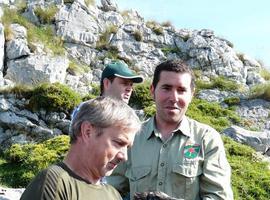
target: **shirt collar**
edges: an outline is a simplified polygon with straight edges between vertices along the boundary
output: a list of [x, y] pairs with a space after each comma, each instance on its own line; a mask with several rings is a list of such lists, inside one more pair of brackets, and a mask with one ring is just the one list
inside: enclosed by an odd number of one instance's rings
[[[188, 120], [189, 119], [185, 116], [184, 116], [181, 122], [178, 127], [174, 130], [174, 132], [179, 133], [181, 133], [189, 137], [191, 136], [191, 132]], [[149, 120], [149, 122], [148, 127], [149, 127], [146, 133], [146, 138], [149, 139], [154, 133], [155, 135], [155, 131], [156, 133], [157, 131], [155, 123], [155, 119], [156, 118], [152, 117]]]

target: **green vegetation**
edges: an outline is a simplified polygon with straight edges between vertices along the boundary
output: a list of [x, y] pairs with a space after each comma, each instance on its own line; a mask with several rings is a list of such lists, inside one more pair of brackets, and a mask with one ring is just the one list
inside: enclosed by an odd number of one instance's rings
[[27, 98], [27, 99], [31, 97], [32, 95], [33, 87], [28, 86], [24, 85], [23, 85], [18, 84], [14, 86], [9, 88], [1, 89], [0, 90], [0, 94], [6, 95], [13, 94], [14, 94], [16, 98]]
[[238, 97], [231, 97], [224, 99], [224, 104], [225, 102], [228, 106], [232, 106], [237, 105], [240, 103], [240, 98]]
[[238, 91], [240, 87], [240, 85], [235, 82], [235, 81], [224, 78], [226, 77], [220, 76], [218, 77], [212, 78], [210, 82], [203, 81], [199, 79], [196, 80], [196, 88], [198, 91], [202, 89], [212, 89], [216, 88], [222, 91]]
[[164, 27], [172, 27], [172, 23], [170, 21], [166, 21], [160, 24]]
[[256, 98], [264, 99], [268, 101], [270, 101], [270, 83], [264, 83], [266, 84], [261, 84], [257, 85], [252, 88], [251, 88], [249, 96], [251, 99]]
[[41, 170], [49, 166], [50, 164], [55, 163], [62, 161], [69, 147], [69, 137], [62, 135], [38, 144], [28, 144], [22, 145], [16, 144], [12, 145], [10, 149], [5, 152], [3, 156], [0, 160], [0, 175], [1, 184], [12, 187], [25, 187], [36, 174]]
[[70, 74], [75, 75], [80, 75], [84, 73], [88, 73], [90, 71], [90, 67], [86, 65], [78, 63], [76, 60], [71, 60], [70, 62], [67, 70]]
[[61, 38], [54, 35], [53, 29], [50, 25], [38, 26], [37, 26], [30, 22], [19, 13], [18, 10], [6, 8], [4, 10], [4, 14], [2, 17], [2, 23], [4, 24], [5, 30], [5, 34], [6, 40], [8, 40], [12, 39], [12, 32], [9, 26], [13, 23], [17, 23], [23, 26], [27, 29], [27, 40], [29, 44], [29, 45], [34, 46], [31, 44], [38, 42], [44, 44], [47, 49], [51, 50], [53, 54], [58, 55], [62, 55], [64, 52], [63, 42]]
[[250, 200], [268, 200], [270, 197], [270, 176], [269, 163], [262, 162], [256, 158], [255, 152], [252, 148], [235, 142], [231, 139], [225, 136], [223, 139], [225, 146], [227, 157], [232, 169], [232, 183], [234, 195], [234, 200], [243, 200], [241, 199]]
[[92, 92], [82, 97], [82, 101], [86, 101], [97, 97], [98, 96], [100, 96], [100, 86], [97, 84], [91, 84], [92, 91], [90, 91]]
[[167, 46], [168, 47], [163, 47], [161, 50], [166, 56], [170, 53], [178, 53], [180, 51], [177, 47], [173, 47]]
[[194, 119], [203, 123], [205, 123], [215, 128], [216, 130], [221, 131], [228, 127], [233, 123], [239, 123], [240, 121], [240, 117], [233, 111], [229, 109], [222, 108], [218, 103], [210, 102], [209, 102], [205, 100], [194, 98], [189, 106], [189, 108], [186, 115]]
[[32, 96], [30, 99], [29, 104], [29, 108], [32, 110], [39, 110], [42, 108], [49, 111], [64, 112], [68, 114], [72, 111], [74, 107], [78, 105], [81, 101], [81, 99], [79, 95], [68, 87], [68, 86], [57, 83], [52, 84], [46, 83], [44, 83], [33, 89]]
[[138, 109], [143, 109], [154, 104], [154, 102], [151, 96], [150, 89], [150, 82], [148, 81], [144, 81], [144, 83], [136, 84], [133, 91], [132, 95], [130, 99], [130, 105], [135, 107]]
[[135, 39], [135, 40], [139, 42], [143, 40], [143, 36], [141, 32], [139, 30], [135, 30], [133, 34], [133, 35]]
[[100, 35], [99, 40], [98, 42], [97, 40], [96, 47], [97, 49], [101, 50], [105, 49], [103, 50], [108, 50], [110, 46], [109, 44], [110, 42], [110, 38], [112, 34], [116, 34], [118, 30], [118, 27], [114, 25], [109, 25], [111, 26], [108, 26], [104, 32]]
[[261, 72], [260, 70], [260, 75], [267, 81], [269, 81], [270, 79], [270, 71], [264, 68], [262, 68]]
[[94, 6], [95, 6], [96, 2], [95, 0], [85, 0], [85, 4], [88, 6], [91, 6], [89, 5]]
[[164, 31], [163, 27], [156, 22], [154, 21], [148, 21], [146, 24], [146, 26], [152, 30], [156, 35], [163, 35]]
[[53, 22], [54, 20], [55, 15], [58, 11], [58, 8], [54, 5], [53, 5], [49, 7], [45, 9], [44, 9], [40, 7], [36, 7], [34, 10], [34, 11], [36, 15], [39, 19], [42, 24], [49, 24]]

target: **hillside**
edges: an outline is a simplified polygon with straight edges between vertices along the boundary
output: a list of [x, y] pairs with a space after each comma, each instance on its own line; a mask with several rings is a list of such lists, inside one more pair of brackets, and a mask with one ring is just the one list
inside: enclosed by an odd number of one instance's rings
[[[143, 84], [136, 86], [134, 95], [131, 100], [131, 106], [142, 111], [142, 117], [147, 117], [154, 113], [153, 103], [150, 98], [148, 88], [156, 65], [164, 60], [179, 58], [185, 60], [193, 69], [197, 77], [196, 88], [196, 95], [189, 109], [188, 115], [199, 121], [210, 124], [224, 135], [227, 152], [233, 171], [233, 182], [236, 199], [268, 199], [270, 192], [270, 176], [266, 176], [270, 171], [261, 160], [269, 160], [270, 152], [270, 73], [260, 63], [244, 54], [235, 51], [232, 43], [224, 38], [217, 37], [213, 30], [204, 29], [200, 30], [176, 29], [169, 21], [160, 24], [154, 21], [147, 21], [134, 10], [119, 11], [115, 3], [111, 1], [102, 1], [102, 6], [96, 6], [93, 1], [75, 0], [39, 0], [9, 1], [0, 1], [0, 14], [1, 18], [0, 31], [0, 148], [3, 159], [0, 163], [0, 174], [8, 177], [5, 166], [10, 166], [12, 176], [23, 171], [17, 170], [9, 159], [5, 160], [11, 153], [4, 153], [14, 144], [28, 145], [34, 143], [42, 143], [68, 133], [71, 111], [80, 101], [98, 95], [98, 86], [102, 70], [107, 63], [114, 59], [124, 60], [133, 70], [144, 76], [147, 81]], [[12, 187], [24, 187], [26, 183], [33, 174], [31, 170], [32, 174], [22, 178], [15, 183], [4, 177], [0, 179], [0, 183]], [[253, 149], [239, 144], [239, 142], [251, 146]], [[250, 173], [237, 173], [248, 169]], [[250, 178], [254, 183], [244, 183]], [[225, 135], [234, 139], [237, 143], [229, 139]], [[35, 166], [35, 161], [28, 162]], [[256, 169], [263, 174], [255, 173]], [[46, 164], [36, 168], [43, 168]], [[259, 186], [262, 190], [256, 191]], [[21, 166], [20, 162], [15, 166]], [[16, 176], [21, 177], [22, 173]]]

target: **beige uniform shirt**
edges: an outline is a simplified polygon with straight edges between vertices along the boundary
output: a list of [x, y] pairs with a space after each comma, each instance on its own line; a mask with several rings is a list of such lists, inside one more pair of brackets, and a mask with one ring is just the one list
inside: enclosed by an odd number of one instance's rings
[[130, 151], [128, 161], [118, 166], [110, 177], [107, 177], [107, 181], [123, 193], [130, 191], [132, 198], [135, 192], [154, 191], [161, 191], [173, 197], [186, 200], [213, 199], [221, 199], [232, 200], [233, 196], [230, 181], [231, 172], [229, 164], [226, 157], [223, 143], [219, 133], [210, 127], [188, 118], [184, 117], [179, 127], [174, 131], [172, 136], [165, 141], [162, 141], [160, 133], [155, 128], [154, 117], [145, 122], [141, 132], [136, 137], [133, 146]]

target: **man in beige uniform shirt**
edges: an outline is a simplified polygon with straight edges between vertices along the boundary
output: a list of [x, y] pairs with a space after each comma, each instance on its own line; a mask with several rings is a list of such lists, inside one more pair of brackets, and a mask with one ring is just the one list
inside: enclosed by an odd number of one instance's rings
[[156, 112], [155, 116], [146, 121], [143, 126], [140, 133], [135, 137], [134, 144], [129, 153], [128, 161], [118, 166], [110, 177], [107, 177], [107, 181], [115, 187], [123, 194], [129, 192], [132, 200], [135, 192], [158, 191], [165, 193], [170, 196], [179, 199], [189, 200], [210, 199], [217, 199], [232, 200], [233, 196], [230, 182], [231, 170], [225, 154], [224, 146], [219, 133], [215, 130], [207, 125], [200, 123], [185, 116], [185, 114], [192, 99], [195, 89], [195, 78], [191, 69], [182, 60], [175, 60], [162, 63], [156, 67], [153, 80], [151, 87], [151, 92], [156, 104]]
[[81, 104], [74, 113], [70, 130], [70, 148], [64, 161], [58, 164], [51, 165], [36, 176], [26, 189], [22, 195], [21, 200], [112, 200], [120, 200], [122, 196], [111, 186], [100, 181], [102, 177], [110, 175], [115, 167], [122, 161], [127, 160], [127, 148], [132, 145], [136, 132], [140, 130], [141, 125], [140, 121], [135, 113], [127, 104], [122, 101], [112, 99], [108, 97], [100, 97], [87, 101]]

